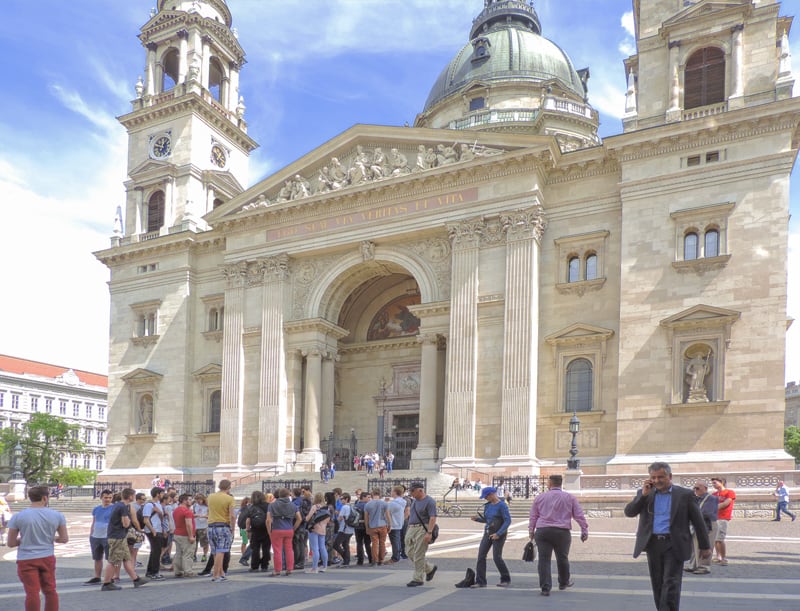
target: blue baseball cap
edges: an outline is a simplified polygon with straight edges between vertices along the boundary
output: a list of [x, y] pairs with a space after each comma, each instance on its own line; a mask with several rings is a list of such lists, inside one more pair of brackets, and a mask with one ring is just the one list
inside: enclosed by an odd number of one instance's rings
[[486, 499], [489, 495], [497, 492], [497, 488], [489, 486], [490, 487], [485, 487], [481, 489], [480, 499]]

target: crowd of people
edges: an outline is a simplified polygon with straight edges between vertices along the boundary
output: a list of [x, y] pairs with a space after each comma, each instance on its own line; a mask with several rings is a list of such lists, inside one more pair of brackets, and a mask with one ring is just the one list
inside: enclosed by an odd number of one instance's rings
[[[410, 559], [414, 572], [408, 587], [419, 587], [432, 580], [438, 568], [426, 559], [427, 548], [438, 537], [436, 503], [425, 491], [422, 483], [394, 486], [387, 498], [380, 490], [345, 492], [339, 488], [323, 493], [304, 487], [264, 493], [257, 490], [237, 503], [231, 493], [231, 481], [221, 480], [218, 491], [210, 495], [179, 493], [173, 488], [152, 487], [149, 498], [128, 487], [118, 493], [103, 489], [100, 504], [93, 509], [89, 540], [94, 574], [85, 584], [106, 591], [118, 591], [123, 568], [135, 588], [164, 578], [162, 571], [183, 579], [209, 575], [215, 583], [226, 582], [236, 530], [240, 531], [242, 556], [239, 561], [252, 572], [264, 572], [271, 576], [289, 575], [298, 570], [311, 575], [354, 565], [383, 566]], [[670, 465], [657, 461], [649, 467], [649, 477], [625, 509], [626, 516], [639, 518], [633, 557], [646, 552], [654, 599], [657, 610], [678, 609], [683, 571], [708, 575], [712, 561], [723, 566], [728, 563], [725, 539], [736, 496], [723, 477], [711, 478], [712, 494], [704, 481], [697, 481], [691, 489], [673, 485]], [[17, 571], [26, 593], [26, 610], [40, 609], [40, 593], [44, 593], [46, 611], [59, 609], [55, 578], [54, 544], [69, 541], [65, 516], [47, 507], [50, 492], [45, 485], [29, 488], [30, 507], [14, 515], [0, 496], [0, 537], [7, 533], [8, 547], [17, 547]], [[548, 597], [553, 587], [551, 560], [555, 554], [559, 591], [574, 586], [569, 565], [572, 521], [579, 525], [581, 542], [588, 540], [589, 526], [577, 498], [562, 488], [562, 476], [550, 475], [547, 491], [534, 498], [529, 517], [529, 535], [538, 550], [538, 575], [541, 594]], [[498, 587], [509, 587], [512, 579], [502, 553], [512, 519], [503, 489], [485, 485], [479, 497], [486, 502], [473, 520], [484, 524], [475, 567], [455, 587], [487, 588], [487, 557], [490, 551], [500, 577]], [[776, 520], [784, 513], [794, 521], [795, 515], [788, 511], [789, 492], [781, 481], [773, 493], [777, 497]], [[136, 571], [144, 566], [136, 557], [146, 538], [150, 548], [144, 576]], [[355, 559], [351, 552], [351, 539], [355, 538]]]

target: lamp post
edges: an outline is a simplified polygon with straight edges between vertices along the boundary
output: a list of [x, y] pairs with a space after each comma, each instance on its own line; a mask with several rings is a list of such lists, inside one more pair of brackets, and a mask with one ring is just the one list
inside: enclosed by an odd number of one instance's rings
[[382, 377], [379, 382], [379, 392], [380, 410], [378, 415], [377, 436], [377, 450], [380, 456], [384, 456], [385, 415], [386, 389], [386, 380]]
[[350, 447], [350, 464], [349, 468], [352, 469], [354, 468], [353, 458], [354, 459], [357, 453], [357, 440], [354, 428], [351, 428]]
[[568, 470], [577, 471], [580, 467], [580, 460], [576, 458], [578, 451], [576, 440], [576, 437], [580, 430], [580, 422], [575, 411], [569, 422], [569, 430], [572, 436], [570, 449], [569, 451], [570, 457], [567, 462], [567, 466]]
[[13, 466], [12, 479], [17, 480], [23, 480], [23, 475], [21, 471], [21, 466], [23, 450], [19, 440], [13, 450]]

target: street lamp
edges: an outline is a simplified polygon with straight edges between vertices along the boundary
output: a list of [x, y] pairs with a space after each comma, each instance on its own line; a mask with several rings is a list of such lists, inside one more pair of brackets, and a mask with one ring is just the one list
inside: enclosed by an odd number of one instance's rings
[[13, 450], [13, 468], [12, 479], [17, 480], [23, 480], [23, 475], [20, 468], [21, 468], [22, 457], [23, 453], [23, 449], [19, 440]]
[[378, 417], [377, 444], [377, 451], [382, 457], [384, 454], [385, 419], [386, 414], [385, 411], [385, 406], [387, 390], [387, 384], [385, 378], [382, 377], [379, 382], [380, 412]]
[[356, 455], [357, 451], [357, 440], [354, 428], [351, 428], [350, 447], [350, 468], [353, 468], [353, 460]]
[[569, 452], [570, 456], [567, 462], [567, 468], [570, 470], [578, 470], [580, 466], [580, 460], [576, 458], [578, 451], [576, 440], [576, 437], [580, 430], [580, 422], [575, 411], [569, 422], [569, 430], [572, 436], [571, 445]]

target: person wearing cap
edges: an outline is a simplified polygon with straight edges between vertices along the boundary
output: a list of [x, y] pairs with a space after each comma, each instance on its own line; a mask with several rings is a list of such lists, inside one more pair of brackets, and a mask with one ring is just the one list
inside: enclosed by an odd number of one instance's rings
[[406, 554], [413, 563], [414, 573], [412, 580], [406, 585], [410, 587], [422, 586], [424, 581], [432, 581], [438, 567], [427, 562], [426, 557], [427, 550], [431, 540], [431, 533], [436, 523], [436, 502], [425, 493], [423, 484], [419, 482], [413, 482], [410, 487], [410, 495], [413, 500], [412, 504], [406, 509], [409, 525], [405, 540], [406, 548]]
[[558, 574], [558, 589], [563, 590], [575, 585], [571, 579], [568, 555], [571, 544], [571, 523], [573, 519], [581, 526], [581, 542], [588, 540], [588, 524], [578, 500], [571, 494], [561, 489], [563, 479], [561, 475], [550, 475], [548, 479], [548, 491], [537, 496], [531, 508], [529, 526], [530, 538], [535, 540], [539, 554], [538, 571], [542, 596], [549, 596], [552, 588], [551, 559], [555, 551]]
[[483, 513], [472, 517], [472, 520], [485, 524], [483, 536], [479, 546], [476, 570], [475, 583], [470, 587], [477, 588], [482, 588], [487, 586], [486, 572], [487, 556], [490, 549], [492, 550], [494, 563], [500, 575], [500, 582], [497, 587], [509, 587], [511, 582], [510, 573], [502, 557], [502, 553], [511, 519], [509, 508], [505, 501], [499, 498], [497, 488], [489, 486], [482, 489], [480, 498], [486, 501]]

